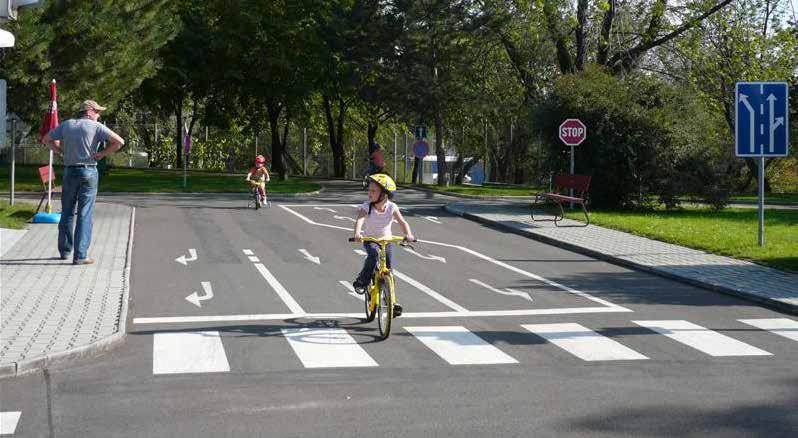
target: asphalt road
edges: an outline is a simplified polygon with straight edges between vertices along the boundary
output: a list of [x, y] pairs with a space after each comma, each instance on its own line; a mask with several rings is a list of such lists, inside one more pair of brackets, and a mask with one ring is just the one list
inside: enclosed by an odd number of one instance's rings
[[[246, 210], [246, 200], [222, 195], [187, 197], [126, 196], [113, 199], [137, 205], [128, 332], [124, 345], [107, 354], [28, 376], [0, 381], [0, 411], [21, 411], [15, 437], [202, 437], [517, 436], [634, 437], [685, 436], [794, 437], [798, 428], [798, 344], [792, 331], [776, 333], [753, 326], [791, 317], [744, 301], [612, 265], [452, 216], [440, 209], [446, 197], [404, 190], [398, 200], [420, 242], [413, 253], [396, 248], [397, 294], [406, 314], [396, 320], [391, 339], [379, 341], [376, 323], [362, 322], [362, 301], [346, 288], [363, 262], [357, 246], [348, 242], [356, 205], [366, 198], [353, 184], [336, 183], [316, 198], [278, 201], [263, 211]], [[194, 249], [196, 261], [176, 262], [181, 255], [191, 258]]]

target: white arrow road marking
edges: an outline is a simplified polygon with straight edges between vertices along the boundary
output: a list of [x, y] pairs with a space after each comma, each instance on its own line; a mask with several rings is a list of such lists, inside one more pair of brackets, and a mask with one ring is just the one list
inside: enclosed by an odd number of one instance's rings
[[508, 288], [503, 291], [499, 289], [490, 286], [478, 280], [474, 279], [469, 279], [469, 281], [492, 291], [499, 294], [511, 296], [518, 296], [532, 302], [533, 300], [528, 293]]
[[424, 220], [425, 219], [434, 223], [438, 224], [442, 224], [443, 223], [439, 221], [437, 217], [431, 216], [424, 216]]
[[181, 255], [181, 256], [175, 259], [175, 261], [184, 265], [187, 265], [189, 261], [190, 262], [195, 261], [198, 259], [196, 249], [192, 248], [188, 250], [190, 257], [186, 259], [185, 255]]
[[202, 307], [201, 305], [201, 301], [211, 300], [214, 296], [210, 282], [203, 281], [201, 284], [203, 289], [205, 293], [203, 296], [199, 296], [197, 292], [195, 291], [190, 295], [184, 298], [188, 301], [194, 304], [198, 307]]
[[446, 259], [444, 257], [432, 255], [428, 255], [426, 256], [419, 253], [412, 249], [407, 247], [403, 247], [406, 251], [426, 260], [435, 260], [439, 261], [443, 263], [446, 263]]
[[393, 269], [393, 273], [396, 277], [413, 286], [420, 291], [426, 294], [453, 310], [460, 312], [468, 312], [468, 310], [437, 292], [423, 284], [397, 270]]
[[335, 215], [334, 218], [340, 220], [348, 220], [354, 223], [355, 221], [356, 220], [350, 217]]
[[332, 213], [337, 213], [337, 211], [331, 208], [321, 207], [314, 207], [315, 210], [328, 211]]
[[361, 301], [364, 301], [364, 298], [365, 294], [359, 294], [355, 291], [353, 286], [350, 282], [346, 281], [339, 281], [340, 284], [350, 292], [348, 294]]
[[751, 154], [755, 153], [755, 111], [748, 100], [748, 96], [740, 93], [739, 97], [739, 101], [743, 103], [746, 108], [749, 112], [749, 131], [750, 139], [749, 148]]
[[310, 261], [318, 265], [320, 264], [320, 258], [311, 256], [311, 254], [305, 249], [299, 249], [299, 252], [303, 254], [305, 257], [305, 259]]

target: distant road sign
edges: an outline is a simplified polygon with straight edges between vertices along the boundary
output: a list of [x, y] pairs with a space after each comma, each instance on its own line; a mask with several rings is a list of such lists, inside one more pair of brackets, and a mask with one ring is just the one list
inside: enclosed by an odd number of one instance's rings
[[413, 148], [414, 156], [422, 160], [428, 153], [429, 147], [426, 141], [420, 140], [414, 144]]
[[737, 156], [746, 157], [782, 157], [788, 155], [789, 133], [788, 86], [787, 82], [737, 82], [735, 96], [736, 109], [735, 120], [735, 150]]

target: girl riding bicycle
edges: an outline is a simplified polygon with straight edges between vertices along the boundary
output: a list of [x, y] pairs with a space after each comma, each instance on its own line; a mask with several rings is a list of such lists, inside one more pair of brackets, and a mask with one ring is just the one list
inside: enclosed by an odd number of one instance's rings
[[[369, 176], [370, 181], [368, 195], [368, 200], [359, 206], [358, 216], [354, 228], [354, 239], [362, 244], [364, 235], [369, 237], [380, 238], [388, 238], [392, 236], [391, 228], [394, 218], [400, 225], [406, 239], [410, 241], [415, 240], [410, 227], [403, 217], [397, 205], [390, 200], [394, 197], [396, 190], [396, 185], [392, 178], [385, 174], [375, 174]], [[364, 294], [377, 265], [379, 256], [379, 244], [372, 242], [367, 242], [363, 245], [368, 255], [362, 269], [353, 283], [355, 291], [360, 294]], [[388, 244], [386, 248], [387, 266], [390, 270], [392, 263], [392, 245]], [[394, 313], [401, 314], [402, 308], [397, 302]]]
[[[250, 169], [247, 175], [246, 180], [252, 188], [257, 188], [260, 194], [260, 199], [265, 199], [265, 184], [270, 181], [270, 176], [268, 171], [265, 166], [265, 157], [262, 155], [258, 155], [255, 160], [255, 167]], [[259, 201], [262, 205], [262, 201]]]

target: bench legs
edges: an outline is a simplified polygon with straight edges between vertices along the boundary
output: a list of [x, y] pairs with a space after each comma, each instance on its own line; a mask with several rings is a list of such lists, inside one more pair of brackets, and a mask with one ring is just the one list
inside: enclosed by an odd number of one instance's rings
[[[536, 197], [532, 205], [531, 210], [531, 217], [533, 221], [553, 221], [558, 228], [559, 226], [559, 222], [564, 219], [564, 209], [561, 201], [556, 199], [548, 198], [542, 198], [546, 201], [550, 201], [558, 206], [560, 211], [558, 215], [555, 215], [553, 219], [535, 219], [534, 214], [534, 209], [538, 204], [541, 198], [540, 197]], [[585, 224], [582, 226], [587, 227], [590, 223], [590, 217], [588, 212], [586, 208], [585, 202], [579, 203], [582, 208], [585, 218]]]

